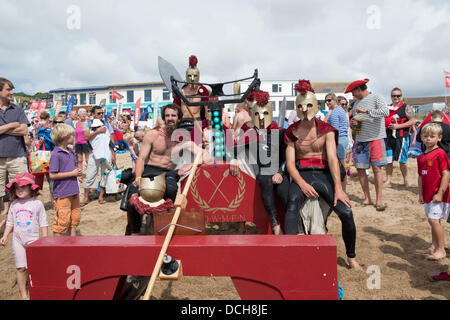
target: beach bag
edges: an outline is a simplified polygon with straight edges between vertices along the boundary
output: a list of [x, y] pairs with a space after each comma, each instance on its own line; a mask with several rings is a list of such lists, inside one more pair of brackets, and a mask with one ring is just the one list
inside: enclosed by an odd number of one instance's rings
[[45, 150], [45, 144], [43, 144], [43, 150], [41, 150], [31, 151], [29, 155], [29, 169], [31, 174], [36, 175], [44, 175], [48, 173], [49, 169], [51, 153], [50, 151]]
[[122, 192], [123, 190], [121, 187], [120, 179], [122, 170], [117, 168], [112, 168], [111, 170], [107, 170], [105, 173], [106, 177], [106, 183], [105, 190], [106, 194], [116, 194]]

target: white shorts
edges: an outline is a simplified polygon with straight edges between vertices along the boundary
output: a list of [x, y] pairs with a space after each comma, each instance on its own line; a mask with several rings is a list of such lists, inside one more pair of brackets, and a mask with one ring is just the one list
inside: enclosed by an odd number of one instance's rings
[[431, 202], [425, 204], [425, 212], [428, 219], [434, 219], [438, 220], [443, 219], [447, 219], [449, 216], [450, 208], [450, 204], [448, 203], [441, 202], [437, 203]]

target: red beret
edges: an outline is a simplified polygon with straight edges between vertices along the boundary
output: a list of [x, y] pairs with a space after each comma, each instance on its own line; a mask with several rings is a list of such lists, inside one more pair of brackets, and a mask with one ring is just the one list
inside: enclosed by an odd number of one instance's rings
[[351, 83], [349, 85], [345, 91], [345, 93], [347, 93], [351, 92], [355, 89], [363, 85], [368, 83], [371, 80], [367, 79], [363, 79], [365, 80], [358, 80]]

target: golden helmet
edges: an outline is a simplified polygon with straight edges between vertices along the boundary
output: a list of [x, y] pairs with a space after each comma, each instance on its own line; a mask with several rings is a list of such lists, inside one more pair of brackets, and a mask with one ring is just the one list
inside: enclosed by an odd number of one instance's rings
[[306, 80], [301, 80], [295, 85], [295, 89], [299, 94], [296, 99], [296, 105], [295, 103], [297, 115], [300, 120], [304, 120], [304, 112], [307, 112], [306, 116], [308, 120], [312, 120], [319, 111], [319, 105], [316, 97], [315, 92], [310, 83], [310, 81]]
[[191, 55], [189, 58], [189, 66], [187, 70], [186, 71], [186, 82], [191, 83], [196, 83], [200, 82], [200, 72], [198, 68], [197, 67], [198, 60], [196, 56], [195, 55]]
[[163, 199], [165, 193], [166, 187], [165, 178], [166, 172], [160, 175], [152, 178], [142, 178], [139, 185], [139, 192], [141, 197], [145, 200], [149, 202], [157, 202]]
[[270, 97], [268, 92], [263, 91], [254, 91], [249, 98], [254, 100], [252, 103], [250, 100], [251, 106], [249, 109], [249, 113], [252, 119], [255, 126], [259, 129], [266, 129], [270, 126], [273, 121], [273, 110], [272, 106], [269, 101]]

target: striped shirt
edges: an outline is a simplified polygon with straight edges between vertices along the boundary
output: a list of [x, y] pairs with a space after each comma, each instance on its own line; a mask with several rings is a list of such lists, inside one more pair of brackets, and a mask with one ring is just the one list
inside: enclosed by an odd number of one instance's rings
[[370, 94], [361, 100], [356, 102], [354, 108], [355, 112], [358, 107], [360, 107], [368, 111], [368, 114], [364, 113], [361, 113], [363, 119], [361, 129], [361, 133], [356, 136], [356, 142], [365, 142], [377, 140], [386, 138], [385, 120], [383, 119], [389, 115], [389, 110], [384, 99], [381, 95], [377, 94]]
[[334, 127], [339, 130], [339, 137], [347, 137], [348, 135], [349, 123], [348, 117], [346, 112], [341, 106], [337, 106], [336, 108], [332, 110], [329, 118], [327, 122]]

